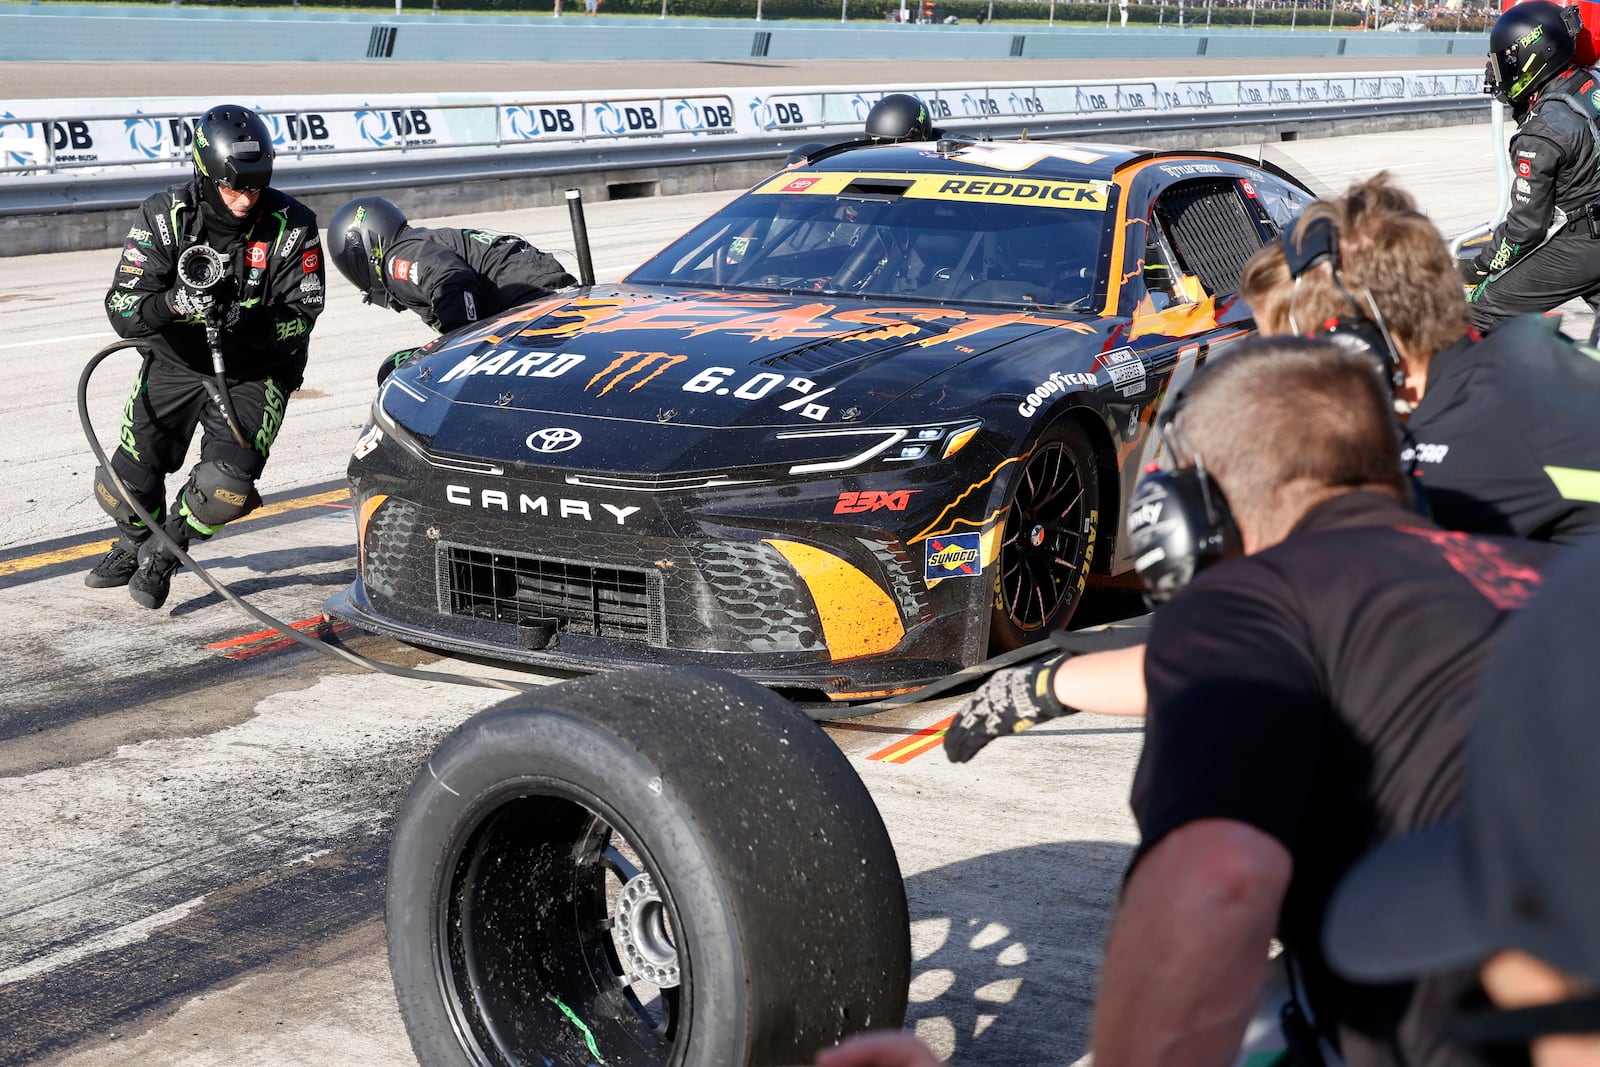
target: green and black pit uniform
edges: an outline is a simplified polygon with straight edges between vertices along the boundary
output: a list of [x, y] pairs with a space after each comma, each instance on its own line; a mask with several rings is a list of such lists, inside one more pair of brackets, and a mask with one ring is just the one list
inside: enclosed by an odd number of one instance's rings
[[[1594, 96], [1600, 89], [1600, 71], [1576, 67], [1561, 74], [1540, 92], [1522, 116], [1509, 147], [1512, 176], [1510, 210], [1474, 263], [1478, 272], [1489, 275], [1471, 294], [1473, 323], [1486, 331], [1517, 314], [1548, 311], [1575, 297], [1585, 297], [1600, 290], [1600, 240], [1591, 235], [1588, 207], [1600, 203], [1600, 116]], [[1560, 227], [1545, 240], [1553, 224]]]
[[394, 310], [413, 309], [433, 328], [446, 333], [576, 283], [553, 256], [517, 236], [472, 229], [407, 227], [383, 253], [383, 279]]
[[[182, 463], [197, 425], [202, 430], [201, 467], [226, 471], [230, 506], [211, 514], [244, 513], [259, 499], [253, 488], [281, 425], [288, 397], [300, 385], [307, 360], [309, 336], [324, 303], [325, 285], [317, 220], [312, 210], [278, 190], [265, 188], [251, 214], [240, 220], [217, 209], [192, 181], [149, 196], [128, 233], [105, 304], [110, 323], [121, 337], [146, 341], [147, 355], [124, 410], [119, 442], [111, 465], [142, 506], [159, 518], [163, 513], [165, 479]], [[228, 274], [213, 289], [223, 321], [220, 337], [230, 401], [250, 447], [237, 443], [209, 392], [215, 374], [202, 318], [178, 318], [165, 294], [174, 286], [180, 252], [196, 243], [205, 243], [221, 253]], [[215, 476], [198, 488], [193, 473], [163, 525], [181, 544], [219, 528], [193, 515], [186, 499], [195, 493], [218, 492]], [[101, 477], [95, 490], [130, 541], [141, 542], [147, 533]]]

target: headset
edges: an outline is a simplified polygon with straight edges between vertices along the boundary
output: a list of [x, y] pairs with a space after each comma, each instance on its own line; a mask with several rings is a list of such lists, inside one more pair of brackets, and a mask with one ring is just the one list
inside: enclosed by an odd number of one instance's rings
[[[1180, 389], [1157, 418], [1157, 432], [1170, 465], [1151, 464], [1141, 475], [1130, 503], [1127, 530], [1135, 555], [1135, 570], [1145, 588], [1145, 600], [1152, 608], [1171, 598], [1207, 566], [1242, 552], [1242, 539], [1221, 488], [1207, 470], [1202, 456], [1184, 439], [1179, 424], [1185, 397]], [[1365, 307], [1345, 286], [1339, 272], [1337, 229], [1328, 218], [1299, 216], [1282, 233], [1282, 248], [1292, 284], [1288, 326], [1298, 337], [1325, 338], [1378, 360], [1394, 390], [1403, 385], [1404, 373], [1398, 351], [1370, 291], [1362, 290]], [[1350, 305], [1352, 315], [1327, 318], [1317, 329], [1302, 330], [1295, 318], [1295, 304], [1301, 277], [1325, 261], [1330, 264], [1333, 282]], [[1426, 503], [1418, 479], [1409, 477], [1413, 507], [1426, 515]], [[1191, 457], [1193, 466], [1171, 467], [1175, 445]]]
[[[1288, 315], [1290, 329], [1295, 335], [1311, 338], [1325, 337], [1352, 350], [1369, 353], [1379, 361], [1394, 391], [1404, 385], [1404, 369], [1397, 347], [1369, 290], [1362, 289], [1362, 303], [1346, 288], [1340, 275], [1337, 229], [1327, 217], [1305, 218], [1302, 214], [1284, 229], [1281, 240], [1285, 261], [1292, 283]], [[1303, 331], [1296, 320], [1295, 307], [1301, 280], [1310, 271], [1324, 262], [1329, 263], [1332, 280], [1351, 307], [1352, 315], [1331, 317], [1312, 329]]]
[[1185, 400], [1181, 390], [1158, 417], [1157, 429], [1162, 447], [1171, 461], [1175, 445], [1182, 448], [1193, 461], [1192, 466], [1176, 468], [1153, 463], [1140, 475], [1128, 511], [1128, 535], [1134, 550], [1134, 568], [1144, 586], [1146, 603], [1152, 608], [1170, 599], [1204, 568], [1220, 560], [1243, 553], [1241, 537], [1223, 492], [1206, 468], [1202, 455], [1185, 440], [1178, 424]]

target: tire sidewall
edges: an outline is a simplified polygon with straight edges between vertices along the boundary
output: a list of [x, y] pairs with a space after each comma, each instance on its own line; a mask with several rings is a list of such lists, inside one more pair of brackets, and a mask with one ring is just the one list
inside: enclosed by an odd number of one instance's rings
[[387, 902], [389, 955], [397, 996], [419, 1059], [426, 1064], [473, 1064], [463, 1047], [463, 1025], [446, 1000], [442, 922], [462, 845], [490, 810], [524, 792], [558, 792], [581, 801], [630, 841], [655, 879], [678, 935], [686, 1010], [679, 1020], [678, 1047], [726, 1050], [729, 1063], [742, 1062], [747, 1041], [743, 963], [728, 932], [733, 924], [722, 887], [690, 811], [663, 784], [657, 769], [641, 753], [593, 722], [538, 708], [501, 708], [472, 719], [448, 739], [422, 769], [397, 819], [391, 850]]

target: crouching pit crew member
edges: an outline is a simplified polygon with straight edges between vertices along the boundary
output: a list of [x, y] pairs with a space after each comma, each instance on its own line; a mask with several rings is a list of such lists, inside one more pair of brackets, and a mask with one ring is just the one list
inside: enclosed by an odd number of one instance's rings
[[[310, 209], [270, 185], [275, 157], [271, 135], [263, 119], [245, 107], [231, 104], [212, 107], [195, 123], [192, 180], [148, 197], [126, 239], [104, 307], [119, 336], [147, 341], [145, 359], [127, 402], [111, 467], [136, 500], [180, 547], [209, 536], [261, 504], [256, 485], [283, 420], [289, 395], [302, 383], [311, 329], [323, 306], [324, 280], [316, 217]], [[134, 603], [153, 610], [164, 605], [178, 561], [145, 526], [102, 468], [95, 475], [95, 497], [116, 522], [119, 538], [85, 578], [91, 588], [128, 587]], [[221, 270], [205, 284], [179, 277], [179, 260], [196, 245], [213, 249]], [[202, 434], [200, 460], [165, 512], [165, 479], [182, 464], [197, 426]], [[238, 425], [231, 425], [217, 400], [208, 322], [221, 351], [228, 404]]]
[[[364, 300], [400, 312], [414, 310], [428, 326], [444, 334], [577, 283], [552, 255], [542, 251], [518, 236], [473, 229], [412, 227], [398, 207], [383, 197], [364, 197], [348, 202], [335, 212], [328, 227], [328, 254], [340, 273], [363, 293]], [[407, 349], [394, 353], [379, 371], [380, 381], [416, 351]]]
[[[1530, 599], [1556, 549], [1524, 539], [1476, 537], [1441, 529], [1411, 510], [1389, 384], [1369, 355], [1326, 341], [1258, 337], [1201, 371], [1162, 419], [1170, 468], [1143, 476], [1139, 498], [1162, 505], [1146, 536], [1174, 548], [1162, 566], [1141, 573], [1147, 585], [1172, 598], [1156, 609], [1145, 657], [1147, 729], [1130, 801], [1142, 835], [1107, 946], [1092, 1040], [1097, 1067], [1232, 1063], [1267, 976], [1269, 938], [1282, 940], [1319, 1031], [1350, 1067], [1464, 1064], [1438, 1035], [1442, 1014], [1471, 977], [1453, 973], [1412, 984], [1368, 986], [1337, 979], [1322, 960], [1318, 932], [1333, 884], [1364, 850], [1452, 815], [1459, 797], [1460, 753], [1473, 688], [1504, 616]], [[1187, 554], [1222, 557], [1185, 584], [1197, 567]]]
[[[1338, 198], [1314, 202], [1276, 243], [1259, 250], [1245, 266], [1240, 289], [1264, 334], [1327, 336], [1373, 356], [1395, 384], [1395, 400], [1405, 415], [1402, 466], [1414, 476], [1432, 520], [1449, 530], [1518, 536], [1564, 544], [1594, 543], [1600, 533], [1600, 435], [1593, 432], [1593, 412], [1600, 409], [1600, 363], [1538, 316], [1520, 316], [1485, 338], [1473, 335], [1453, 262], [1441, 236], [1409, 195], [1381, 173]], [[1072, 709], [1139, 716], [1145, 707], [1142, 647], [1080, 656], [1015, 671], [1047, 672], [1050, 701], [1016, 703], [1014, 697], [1041, 686], [1038, 677], [1019, 687], [1005, 671], [994, 677], [987, 707], [968, 710], [978, 718], [947, 735], [947, 750], [954, 759], [970, 759], [988, 740]]]
[[1555, 331], [1553, 320], [1530, 314], [1512, 319], [1481, 340], [1472, 335], [1455, 268], [1442, 238], [1411, 197], [1381, 173], [1337, 199], [1312, 203], [1279, 241], [1255, 253], [1242, 274], [1241, 291], [1263, 333], [1325, 334], [1367, 346], [1392, 369], [1406, 427], [1405, 461], [1426, 494], [1429, 513], [1444, 528], [1574, 544], [1600, 533], [1600, 434], [1595, 433], [1594, 413], [1600, 409], [1600, 361]]

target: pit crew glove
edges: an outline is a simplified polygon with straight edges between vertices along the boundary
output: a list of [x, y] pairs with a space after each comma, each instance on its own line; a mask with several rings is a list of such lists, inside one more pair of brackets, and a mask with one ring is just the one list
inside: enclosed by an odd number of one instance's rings
[[409, 361], [417, 352], [418, 348], [408, 348], [393, 352], [390, 356], [386, 358], [380, 366], [377, 373], [377, 381], [380, 385], [389, 375]]
[[1475, 287], [1485, 281], [1491, 272], [1489, 265], [1482, 254], [1471, 260], [1458, 260], [1461, 276], [1464, 284], [1470, 287]]
[[208, 291], [196, 290], [180, 282], [176, 284], [164, 294], [167, 305], [176, 319], [185, 319], [203, 317], [216, 306], [216, 298]]
[[1062, 704], [1053, 693], [1056, 672], [1066, 658], [1057, 656], [1038, 664], [1027, 664], [997, 671], [964, 700], [943, 738], [946, 756], [953, 762], [965, 762], [996, 737], [1023, 732], [1042, 721], [1077, 713], [1077, 709]]

